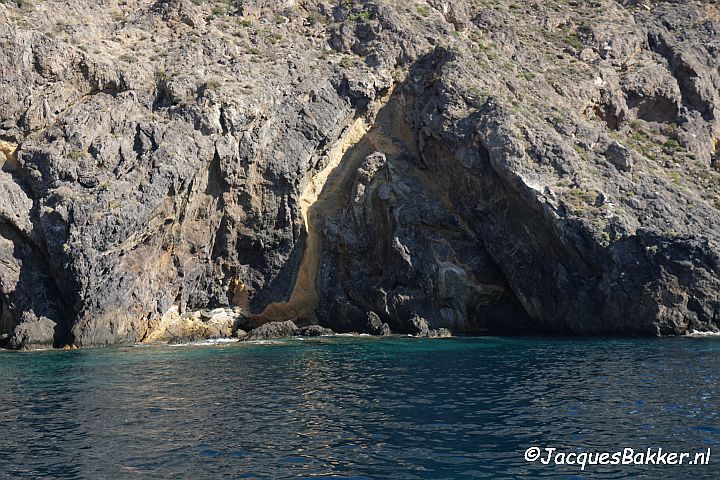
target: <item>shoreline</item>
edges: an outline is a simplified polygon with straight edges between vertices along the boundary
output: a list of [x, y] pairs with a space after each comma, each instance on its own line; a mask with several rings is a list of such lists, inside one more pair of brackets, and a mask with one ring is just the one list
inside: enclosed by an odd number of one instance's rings
[[129, 348], [190, 347], [208, 347], [229, 346], [238, 344], [253, 345], [275, 345], [284, 344], [291, 341], [300, 341], [324, 339], [360, 339], [383, 340], [464, 340], [488, 338], [499, 339], [530, 339], [561, 342], [574, 340], [578, 341], [603, 340], [695, 340], [699, 339], [708, 340], [720, 339], [720, 332], [704, 332], [694, 331], [683, 335], [642, 336], [638, 335], [577, 335], [542, 333], [505, 334], [499, 333], [469, 334], [461, 334], [444, 337], [431, 337], [409, 334], [374, 335], [366, 333], [337, 333], [317, 335], [297, 335], [278, 337], [246, 339], [224, 338], [199, 339], [194, 341], [170, 342], [157, 341], [69, 348], [43, 348], [21, 349], [0, 348], [0, 352], [15, 352], [26, 353], [55, 351], [60, 352], [83, 350], [83, 351], [101, 349]]

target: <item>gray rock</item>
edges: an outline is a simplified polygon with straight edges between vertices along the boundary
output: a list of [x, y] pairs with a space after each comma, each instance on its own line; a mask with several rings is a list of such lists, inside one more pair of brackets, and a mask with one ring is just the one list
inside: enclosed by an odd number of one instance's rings
[[463, 1], [431, 0], [427, 2], [440, 12], [445, 18], [449, 22], [454, 26], [457, 31], [463, 31], [468, 29], [470, 25], [470, 14], [468, 4]]
[[448, 329], [443, 327], [438, 329], [432, 329], [427, 320], [417, 315], [413, 315], [409, 322], [412, 327], [412, 332], [415, 336], [423, 338], [444, 338], [451, 337], [453, 333]]
[[186, 24], [191, 27], [199, 27], [203, 21], [198, 10], [190, 0], [157, 0], [151, 8], [152, 12], [160, 14], [163, 20], [170, 22], [181, 22]]
[[426, 319], [423, 318], [418, 315], [414, 315], [410, 320], [410, 324], [414, 330], [414, 335], [421, 337], [429, 337], [431, 332], [430, 327]]
[[332, 335], [335, 333], [331, 329], [323, 327], [319, 325], [311, 325], [297, 329], [294, 333], [295, 336], [301, 336], [312, 337]]
[[51, 320], [45, 317], [41, 317], [37, 318], [30, 314], [26, 314], [21, 322], [14, 330], [12, 336], [9, 341], [9, 348], [27, 350], [53, 348], [55, 341], [55, 331], [57, 324]]
[[382, 322], [378, 315], [373, 312], [367, 312], [367, 331], [373, 335], [386, 336], [391, 335], [391, 330], [388, 324]]
[[250, 331], [244, 339], [249, 340], [269, 339], [278, 338], [284, 338], [293, 336], [298, 329], [294, 322], [287, 320], [289, 321], [277, 322], [270, 322], [262, 325]]
[[440, 328], [432, 331], [432, 337], [435, 338], [447, 338], [452, 337], [452, 333], [449, 329], [445, 328]]
[[609, 145], [605, 153], [606, 158], [621, 171], [631, 171], [633, 164], [634, 164], [632, 151], [619, 143], [615, 141]]

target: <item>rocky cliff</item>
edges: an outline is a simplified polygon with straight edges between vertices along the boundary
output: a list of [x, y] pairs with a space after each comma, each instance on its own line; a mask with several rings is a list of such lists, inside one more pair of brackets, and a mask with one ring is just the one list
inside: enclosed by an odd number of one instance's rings
[[8, 347], [87, 346], [155, 340], [185, 322], [193, 329], [213, 316], [191, 312], [226, 307], [227, 323], [199, 335], [226, 335], [273, 321], [293, 321], [298, 327], [317, 324], [339, 331], [416, 332], [419, 324], [461, 333], [546, 331], [576, 333], [675, 334], [720, 328], [720, 9], [714, 0], [573, 1], [569, 0], [368, 1], [270, 0], [0, 0], [0, 334]]

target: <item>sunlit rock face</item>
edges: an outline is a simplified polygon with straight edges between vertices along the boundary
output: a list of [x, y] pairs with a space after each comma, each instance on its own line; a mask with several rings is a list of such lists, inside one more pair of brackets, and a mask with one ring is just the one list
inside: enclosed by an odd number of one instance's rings
[[[643, 2], [601, 0], [593, 3], [484, 2], [263, 1], [203, 2], [179, 0], [78, 1], [0, 3], [0, 343], [16, 348], [84, 346], [164, 340], [174, 337], [228, 336], [271, 322], [291, 321], [299, 328], [317, 323], [337, 331], [412, 333], [448, 328], [456, 333], [546, 331], [580, 333], [676, 334], [719, 327], [720, 123], [720, 13], [715, 1], [664, 2], [648, 10]], [[221, 308], [228, 314], [221, 319], [197, 313]]]

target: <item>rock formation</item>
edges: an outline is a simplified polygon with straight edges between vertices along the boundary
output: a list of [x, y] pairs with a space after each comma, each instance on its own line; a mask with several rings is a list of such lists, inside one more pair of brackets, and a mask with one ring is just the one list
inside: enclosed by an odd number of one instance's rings
[[[542, 331], [574, 333], [676, 334], [720, 328], [720, 121], [720, 7], [712, 0], [469, 1], [163, 0], [3, 0], [0, 9], [0, 339], [13, 348], [130, 343], [183, 335], [224, 336], [272, 321], [292, 321], [298, 327], [317, 324], [339, 331], [417, 333], [418, 318], [426, 319], [428, 331], [447, 328], [456, 333]], [[193, 312], [222, 308], [233, 317], [215, 323]]]

